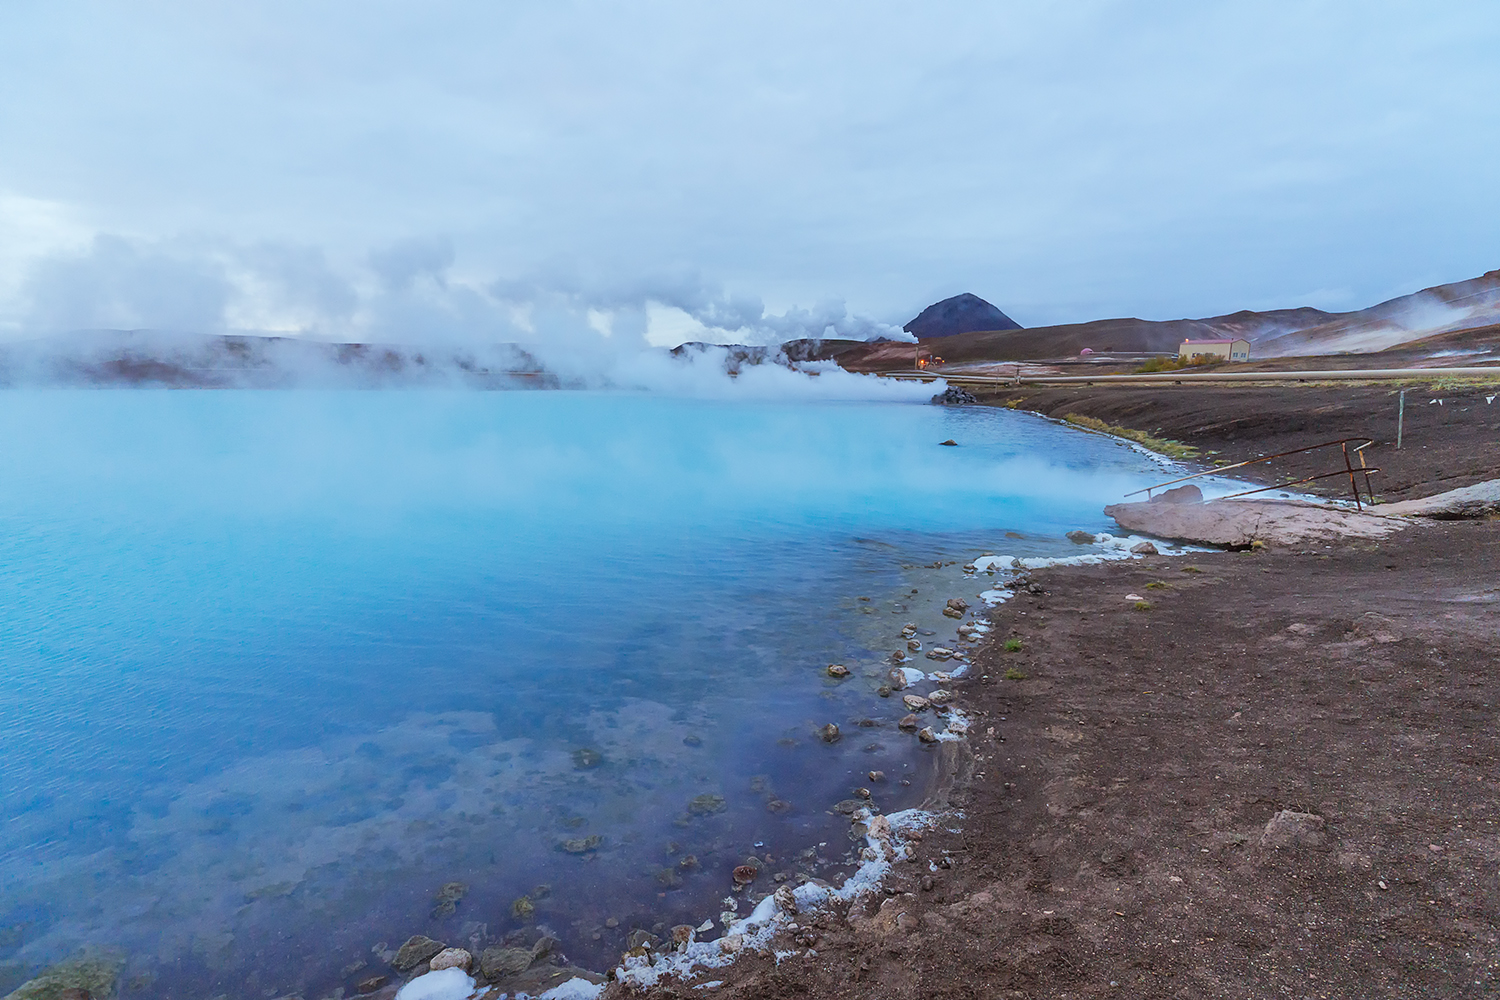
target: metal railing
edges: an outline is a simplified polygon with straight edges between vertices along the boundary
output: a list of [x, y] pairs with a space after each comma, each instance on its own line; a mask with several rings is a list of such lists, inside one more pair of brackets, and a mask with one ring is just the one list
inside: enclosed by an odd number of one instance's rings
[[[1373, 495], [1368, 476], [1380, 472], [1378, 468], [1368, 467], [1362, 450], [1375, 442], [1362, 436], [1331, 441], [1261, 457], [1188, 475], [1126, 494], [1127, 497], [1145, 493], [1150, 501], [1153, 491], [1204, 476], [1221, 474], [1230, 470], [1336, 446], [1341, 448], [1345, 468], [1215, 498], [1219, 500], [1236, 498], [1273, 490], [1283, 489], [1333, 477], [1348, 476], [1352, 495], [1357, 509], [1363, 511], [1357, 476], [1363, 476], [1365, 497], [1364, 502], [1373, 503]], [[1359, 467], [1354, 466], [1351, 455], [1358, 457]], [[1353, 442], [1361, 442], [1351, 449]]]

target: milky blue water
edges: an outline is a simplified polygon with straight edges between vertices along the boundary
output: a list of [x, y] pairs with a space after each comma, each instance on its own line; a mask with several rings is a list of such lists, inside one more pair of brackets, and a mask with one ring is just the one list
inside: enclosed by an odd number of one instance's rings
[[[982, 586], [932, 562], [966, 562], [982, 552], [1069, 554], [1068, 529], [1108, 530], [1101, 505], [1163, 476], [1158, 462], [1111, 441], [1006, 410], [887, 403], [733, 402], [589, 393], [83, 392], [0, 393], [0, 993], [37, 968], [86, 944], [119, 947], [152, 995], [322, 995], [361, 976], [341, 971], [416, 932], [475, 947], [537, 921], [559, 935], [572, 958], [598, 965], [619, 951], [628, 928], [717, 915], [731, 869], [753, 851], [790, 875], [847, 852], [847, 821], [826, 812], [878, 767], [891, 777], [875, 791], [886, 809], [918, 804], [931, 780], [934, 757], [891, 724], [900, 713], [875, 693], [901, 625], [937, 607]], [[468, 887], [450, 913], [434, 895], [449, 881]], [[815, 731], [832, 720], [848, 735], [830, 746]], [[851, 681], [828, 679], [829, 662], [851, 665]], [[525, 894], [537, 909], [528, 919], [511, 908]]]

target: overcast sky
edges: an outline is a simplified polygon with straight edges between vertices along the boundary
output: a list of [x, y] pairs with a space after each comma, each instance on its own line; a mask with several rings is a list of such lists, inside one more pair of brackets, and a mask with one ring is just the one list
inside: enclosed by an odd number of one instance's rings
[[492, 0], [217, 2], [10, 0], [0, 8], [0, 328], [15, 332], [97, 326], [303, 331], [320, 336], [508, 335], [558, 325], [670, 340], [701, 322], [764, 339], [827, 327], [857, 336], [900, 325], [936, 298], [973, 290], [1028, 326], [1120, 315], [1168, 318], [1301, 304], [1344, 310], [1499, 266], [1500, 9], [1491, 4], [1203, 2], [911, 3], [496, 2]]

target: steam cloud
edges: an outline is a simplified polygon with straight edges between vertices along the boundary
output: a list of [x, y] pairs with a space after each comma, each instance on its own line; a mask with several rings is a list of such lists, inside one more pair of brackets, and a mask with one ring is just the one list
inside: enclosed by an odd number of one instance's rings
[[614, 352], [695, 341], [765, 345], [801, 338], [910, 339], [899, 327], [850, 313], [840, 299], [772, 314], [758, 297], [730, 293], [691, 269], [627, 282], [591, 281], [557, 270], [510, 278], [464, 274], [451, 243], [442, 238], [412, 239], [378, 249], [361, 262], [338, 267], [318, 248], [270, 243], [246, 245], [200, 238], [147, 242], [102, 234], [81, 250], [53, 254], [34, 262], [7, 310], [11, 338], [89, 329], [142, 329], [213, 334], [258, 333], [347, 342], [466, 344], [512, 342], [548, 349], [612, 347]]

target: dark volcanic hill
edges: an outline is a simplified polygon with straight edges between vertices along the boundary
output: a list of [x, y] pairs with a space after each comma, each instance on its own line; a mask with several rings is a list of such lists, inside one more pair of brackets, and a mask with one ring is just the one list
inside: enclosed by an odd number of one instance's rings
[[966, 292], [931, 305], [902, 328], [922, 339], [953, 336], [978, 331], [997, 331], [1020, 330], [1020, 326], [995, 306], [973, 294]]

